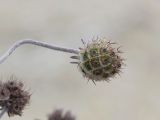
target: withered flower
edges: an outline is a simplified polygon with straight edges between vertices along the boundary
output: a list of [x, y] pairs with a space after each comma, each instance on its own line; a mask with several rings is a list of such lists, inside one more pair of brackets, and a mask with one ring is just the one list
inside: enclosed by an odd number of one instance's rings
[[27, 104], [28, 104], [30, 99], [30, 95], [29, 92], [24, 90], [23, 87], [24, 86], [22, 82], [18, 81], [16, 77], [12, 76], [11, 76], [9, 80], [9, 81], [0, 84], [0, 105], [2, 109], [5, 108], [6, 108], [8, 115], [11, 116], [17, 115], [21, 116], [22, 114], [22, 112]]

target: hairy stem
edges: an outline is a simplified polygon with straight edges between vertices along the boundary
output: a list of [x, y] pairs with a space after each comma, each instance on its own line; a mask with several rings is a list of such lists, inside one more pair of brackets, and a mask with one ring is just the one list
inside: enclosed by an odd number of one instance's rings
[[44, 47], [46, 48], [55, 50], [65, 52], [77, 54], [79, 53], [79, 50], [76, 50], [71, 48], [67, 48], [59, 46], [56, 46], [52, 44], [50, 44], [43, 42], [38, 41], [30, 39], [28, 39], [24, 40], [18, 41], [11, 46], [0, 58], [0, 64], [4, 62], [15, 50], [17, 48], [22, 45], [26, 44], [30, 44], [39, 46]]
[[0, 120], [7, 111], [7, 108], [5, 107], [1, 109], [0, 118]]

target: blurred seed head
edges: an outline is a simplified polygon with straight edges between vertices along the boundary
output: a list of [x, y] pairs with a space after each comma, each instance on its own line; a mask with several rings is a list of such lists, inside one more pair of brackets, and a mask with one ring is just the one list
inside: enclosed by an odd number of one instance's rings
[[57, 109], [59, 110], [56, 110], [51, 114], [48, 116], [48, 120], [75, 120], [75, 117], [71, 115], [70, 111], [68, 111], [64, 114], [63, 115], [63, 110]]
[[70, 63], [74, 63], [78, 64], [78, 66], [84, 77], [88, 78], [88, 80], [92, 80], [93, 82], [98, 81], [103, 81], [101, 80], [109, 81], [111, 77], [114, 77], [117, 73], [118, 75], [120, 71], [123, 64], [123, 60], [121, 57], [121, 52], [119, 49], [119, 47], [117, 48], [114, 47], [116, 43], [113, 43], [109, 41], [105, 38], [96, 38], [86, 44], [86, 43], [82, 41], [84, 45], [84, 47], [82, 48], [80, 48], [79, 56], [74, 56], [70, 57], [73, 59], [77, 59], [79, 61], [73, 62]]
[[19, 81], [18, 80], [15, 76], [11, 76], [9, 80], [7, 82], [3, 83], [1, 81], [0, 90], [0, 105], [2, 108], [6, 108], [7, 110], [8, 115], [11, 116], [17, 115], [21, 116], [22, 114], [22, 112], [27, 104], [28, 104], [30, 99], [30, 95], [29, 92], [24, 90], [23, 87], [23, 83]]

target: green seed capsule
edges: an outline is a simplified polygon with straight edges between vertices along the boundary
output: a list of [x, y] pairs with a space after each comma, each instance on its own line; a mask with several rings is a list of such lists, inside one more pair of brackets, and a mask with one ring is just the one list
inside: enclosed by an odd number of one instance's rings
[[79, 66], [80, 69], [84, 76], [90, 80], [95, 81], [100, 81], [104, 80], [108, 81], [110, 78], [115, 76], [120, 70], [123, 63], [122, 59], [120, 56], [120, 51], [117, 49], [113, 48], [113, 43], [110, 42], [105, 39], [97, 39], [88, 43], [85, 47], [80, 49], [78, 66]]

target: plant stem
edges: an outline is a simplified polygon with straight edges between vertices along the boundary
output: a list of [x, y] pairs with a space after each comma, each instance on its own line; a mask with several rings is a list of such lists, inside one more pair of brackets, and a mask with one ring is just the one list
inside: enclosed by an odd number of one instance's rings
[[5, 107], [1, 109], [0, 118], [1, 119], [7, 110], [7, 108]]
[[77, 54], [79, 53], [79, 50], [74, 49], [70, 48], [65, 48], [60, 46], [56, 46], [52, 44], [50, 44], [43, 42], [38, 41], [30, 39], [25, 39], [27, 40], [22, 40], [18, 41], [11, 46], [0, 58], [0, 64], [4, 62], [15, 50], [17, 48], [22, 45], [26, 44], [30, 44], [39, 46], [44, 47], [46, 48], [55, 50], [65, 52]]

